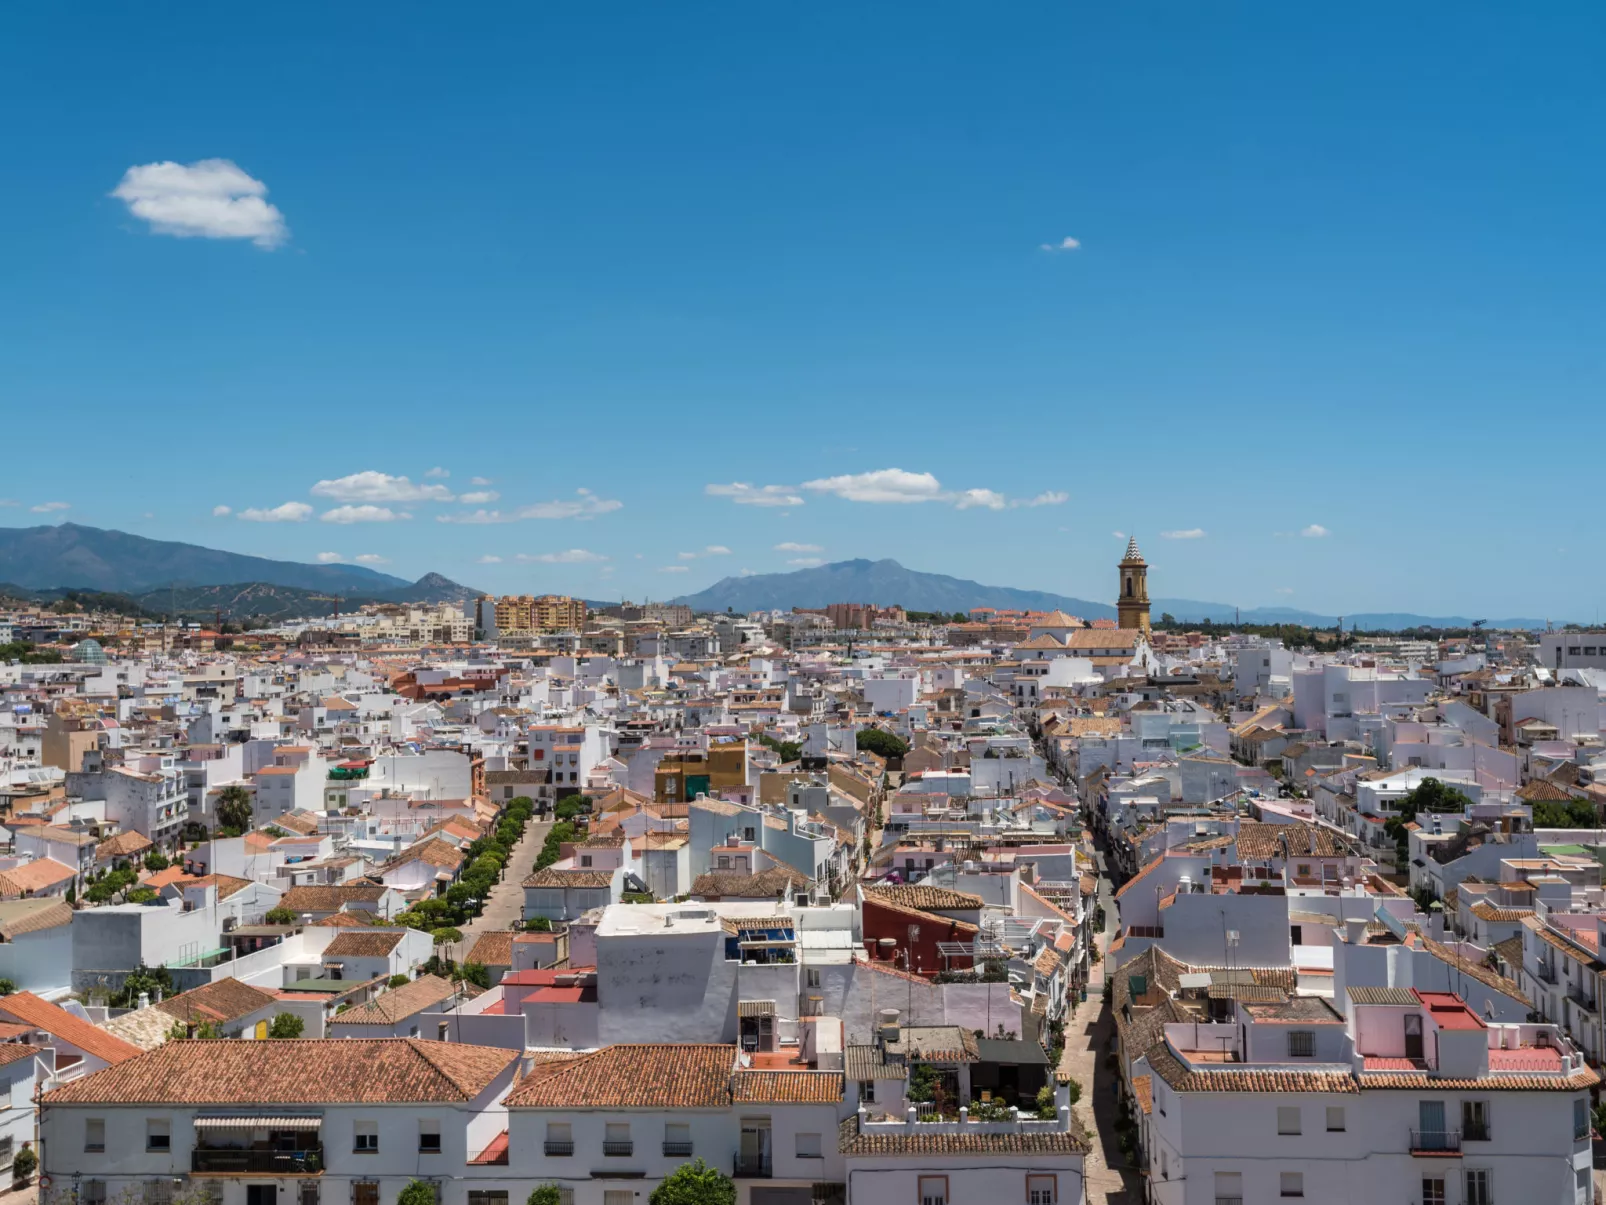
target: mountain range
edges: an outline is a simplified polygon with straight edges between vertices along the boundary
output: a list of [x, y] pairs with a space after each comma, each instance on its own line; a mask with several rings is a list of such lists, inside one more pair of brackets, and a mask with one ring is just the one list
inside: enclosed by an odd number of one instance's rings
[[[1042, 591], [987, 585], [946, 575], [909, 570], [893, 559], [855, 559], [784, 573], [726, 577], [702, 591], [672, 600], [700, 611], [750, 611], [824, 606], [834, 602], [854, 601], [901, 606], [912, 611], [967, 612], [978, 607], [1032, 610], [1061, 610], [1088, 620], [1116, 617], [1116, 608], [1111, 604]], [[1282, 607], [1237, 608], [1231, 603], [1157, 597], [1150, 602], [1154, 618], [1168, 613], [1180, 622], [1238, 621], [1255, 624], [1295, 624], [1313, 627], [1334, 627], [1341, 617]], [[1435, 617], [1404, 613], [1366, 613], [1342, 616], [1345, 627], [1366, 630], [1400, 630], [1417, 627], [1466, 628], [1476, 617], [1451, 616]], [[1527, 618], [1489, 619], [1490, 628], [1544, 628], [1547, 621]]]
[[108, 596], [84, 601], [108, 609], [209, 618], [220, 611], [227, 617], [258, 616], [273, 619], [328, 615], [338, 607], [350, 610], [364, 603], [458, 603], [483, 593], [432, 572], [413, 582], [359, 565], [298, 563], [233, 553], [180, 542], [154, 540], [124, 532], [66, 523], [54, 526], [0, 529], [0, 596], [39, 602], [54, 601], [70, 594]]

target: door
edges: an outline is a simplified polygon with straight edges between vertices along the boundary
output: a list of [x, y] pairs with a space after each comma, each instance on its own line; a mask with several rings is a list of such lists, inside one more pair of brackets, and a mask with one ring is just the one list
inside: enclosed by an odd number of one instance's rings
[[1446, 1150], [1448, 1136], [1445, 1129], [1445, 1106], [1443, 1100], [1421, 1100], [1419, 1104], [1419, 1138], [1416, 1148], [1426, 1150]]
[[764, 1174], [770, 1165], [771, 1133], [769, 1124], [757, 1121], [743, 1121], [740, 1136], [740, 1159], [743, 1170], [750, 1174]]
[[270, 1184], [248, 1184], [247, 1189], [247, 1205], [276, 1205], [276, 1185]]
[[1404, 1018], [1404, 1034], [1405, 1058], [1420, 1061], [1424, 1059], [1423, 1023], [1420, 1014], [1407, 1014]]

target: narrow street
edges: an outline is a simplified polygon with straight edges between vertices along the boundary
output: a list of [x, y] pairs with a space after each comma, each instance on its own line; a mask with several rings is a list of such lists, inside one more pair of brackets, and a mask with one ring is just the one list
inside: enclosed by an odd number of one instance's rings
[[472, 949], [473, 942], [485, 932], [512, 928], [521, 920], [523, 900], [522, 882], [531, 873], [533, 865], [552, 826], [552, 821], [540, 821], [532, 818], [519, 842], [514, 848], [500, 882], [495, 885], [481, 914], [462, 928], [465, 939], [462, 949]]

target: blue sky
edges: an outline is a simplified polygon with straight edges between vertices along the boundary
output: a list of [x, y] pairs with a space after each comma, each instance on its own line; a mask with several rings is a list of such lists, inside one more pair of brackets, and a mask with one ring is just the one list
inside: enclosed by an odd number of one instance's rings
[[433, 569], [483, 588], [660, 597], [801, 560], [891, 556], [917, 568], [1104, 599], [1127, 531], [1145, 546], [1153, 594], [1336, 611], [1401, 609], [1592, 618], [1606, 593], [1598, 530], [1602, 318], [1606, 11], [1595, 5], [1379, 4], [1341, 13], [1298, 4], [649, 6], [290, 5], [272, 10], [16, 5], [0, 14], [0, 101], [10, 117], [0, 203], [10, 234], [0, 286], [0, 377], [7, 433], [0, 524], [70, 520], [283, 558], [366, 557], [407, 578]]

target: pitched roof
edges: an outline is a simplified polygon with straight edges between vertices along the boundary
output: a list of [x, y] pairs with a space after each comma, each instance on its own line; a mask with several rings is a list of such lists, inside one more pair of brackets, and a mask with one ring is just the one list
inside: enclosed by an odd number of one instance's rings
[[7, 901], [0, 904], [0, 940], [11, 941], [21, 935], [71, 924], [74, 909], [61, 898], [45, 898]]
[[279, 905], [296, 912], [334, 912], [349, 904], [358, 903], [377, 903], [390, 888], [382, 886], [360, 885], [340, 885], [328, 886], [304, 885], [293, 887], [284, 893]]
[[856, 1114], [845, 1119], [839, 1126], [839, 1151], [847, 1156], [925, 1154], [946, 1155], [984, 1153], [1038, 1154], [1077, 1153], [1086, 1150], [1086, 1144], [1072, 1131], [984, 1134], [963, 1134], [861, 1133]]
[[842, 1098], [844, 1078], [841, 1072], [806, 1070], [742, 1070], [734, 1074], [731, 1087], [733, 1103], [811, 1103], [838, 1104]]
[[727, 1045], [662, 1044], [650, 1045], [622, 1044], [603, 1048], [546, 1074], [528, 1077], [506, 1097], [509, 1108], [722, 1108], [731, 1104], [731, 1084], [737, 1047]]
[[27, 991], [20, 991], [0, 998], [0, 1013], [49, 1033], [110, 1064], [116, 1064], [140, 1054], [139, 1049], [88, 1022]]
[[151, 848], [154, 844], [148, 837], [133, 830], [127, 830], [104, 840], [97, 845], [95, 855], [98, 860], [113, 857], [128, 857]]
[[598, 889], [611, 887], [613, 879], [612, 871], [584, 869], [562, 869], [547, 867], [526, 878], [521, 885], [526, 888], [569, 888]]
[[863, 888], [864, 894], [868, 897], [919, 910], [973, 910], [982, 908], [985, 904], [981, 896], [936, 886], [920, 885], [888, 885]]
[[47, 1103], [234, 1105], [468, 1102], [476, 1097], [519, 1058], [518, 1052], [464, 1043], [445, 1043], [412, 1039], [320, 1039], [260, 1041], [172, 1042], [55, 1090], [44, 1097]]
[[795, 890], [806, 889], [809, 883], [808, 878], [790, 866], [778, 865], [754, 874], [745, 874], [738, 872], [712, 872], [698, 876], [693, 885], [692, 895], [739, 899], [772, 899], [788, 885]]
[[512, 958], [512, 943], [516, 933], [511, 930], [492, 930], [479, 935], [464, 961], [476, 963], [489, 967], [511, 966]]
[[1259, 1070], [1247, 1068], [1227, 1068], [1204, 1071], [1189, 1068], [1176, 1057], [1162, 1040], [1150, 1049], [1146, 1056], [1152, 1071], [1176, 1091], [1289, 1093], [1298, 1092], [1355, 1093], [1360, 1090], [1355, 1077], [1350, 1071], [1301, 1070]]
[[406, 930], [377, 930], [369, 928], [362, 931], [349, 930], [339, 933], [324, 950], [324, 957], [386, 957], [393, 952], [406, 935]]
[[451, 997], [454, 990], [451, 981], [432, 975], [423, 975], [409, 983], [384, 992], [367, 1005], [352, 1008], [332, 1019], [332, 1023], [342, 1025], [390, 1025], [415, 1015]]
[[175, 1019], [194, 1025], [210, 1022], [226, 1022], [235, 1020], [274, 1004], [277, 999], [276, 995], [232, 978], [223, 978], [165, 999], [153, 1006]]

